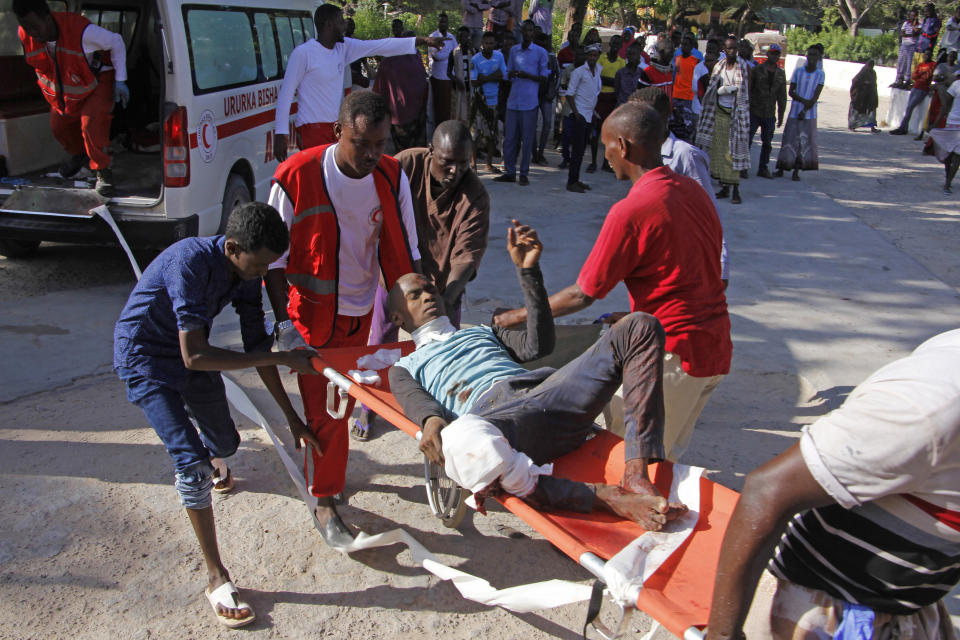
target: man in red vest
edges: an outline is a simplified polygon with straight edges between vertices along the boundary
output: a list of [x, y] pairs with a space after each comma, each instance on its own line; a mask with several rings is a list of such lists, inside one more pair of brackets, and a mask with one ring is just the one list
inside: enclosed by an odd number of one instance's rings
[[130, 96], [127, 84], [125, 47], [121, 36], [91, 23], [80, 14], [50, 11], [45, 0], [13, 0], [13, 11], [20, 25], [18, 32], [24, 50], [26, 62], [35, 69], [40, 90], [51, 106], [50, 123], [54, 136], [72, 157], [59, 167], [60, 175], [66, 179], [75, 175], [89, 158], [89, 168], [97, 174], [96, 191], [107, 198], [114, 195], [110, 165], [109, 139], [113, 105], [117, 101], [125, 108]]
[[[367, 345], [375, 294], [381, 275], [388, 290], [401, 275], [419, 269], [419, 253], [409, 180], [395, 159], [382, 153], [390, 134], [390, 110], [384, 97], [370, 91], [355, 91], [343, 100], [334, 129], [338, 143], [303, 150], [279, 165], [269, 199], [290, 229], [290, 251], [271, 266], [265, 282], [277, 322], [278, 341], [282, 349], [358, 346]], [[300, 376], [298, 380], [307, 420], [322, 449], [312, 448], [313, 473], [306, 471], [311, 493], [319, 499], [315, 514], [322, 537], [333, 546], [347, 545], [354, 538], [337, 514], [333, 497], [344, 489], [348, 444], [347, 421], [330, 419], [326, 411], [326, 381], [320, 376]]]

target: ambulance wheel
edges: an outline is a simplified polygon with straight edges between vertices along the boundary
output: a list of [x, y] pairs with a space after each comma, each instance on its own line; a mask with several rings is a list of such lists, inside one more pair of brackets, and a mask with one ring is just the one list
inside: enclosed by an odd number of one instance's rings
[[24, 240], [0, 239], [0, 255], [12, 259], [30, 257], [36, 253], [40, 245], [40, 241]]
[[236, 206], [250, 202], [252, 198], [249, 188], [245, 180], [238, 173], [231, 173], [227, 181], [222, 206], [221, 221], [217, 232], [222, 235], [225, 231], [229, 215]]
[[432, 512], [446, 528], [457, 528], [465, 517], [467, 508], [465, 501], [470, 493], [456, 485], [446, 474], [442, 466], [434, 464], [425, 459], [425, 484], [428, 501]]

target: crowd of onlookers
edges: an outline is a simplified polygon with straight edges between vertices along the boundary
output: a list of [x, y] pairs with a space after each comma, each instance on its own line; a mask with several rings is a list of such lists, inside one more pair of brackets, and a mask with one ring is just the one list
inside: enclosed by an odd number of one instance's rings
[[[889, 132], [894, 135], [907, 135], [910, 129], [912, 119], [919, 113], [916, 141], [924, 140], [926, 132], [930, 134], [924, 146], [924, 153], [936, 156], [945, 166], [944, 194], [950, 194], [952, 181], [960, 164], [960, 100], [956, 100], [960, 92], [958, 54], [960, 47], [960, 6], [944, 25], [933, 3], [925, 5], [923, 21], [918, 19], [919, 11], [911, 8], [899, 28], [900, 45], [896, 78], [891, 88], [908, 92], [904, 115], [897, 126]], [[878, 106], [877, 79], [873, 61], [868, 61], [852, 82], [848, 126], [852, 130], [861, 127], [870, 127], [871, 132], [878, 133], [876, 111]]]
[[[396, 151], [424, 144], [433, 128], [449, 118], [467, 122], [475, 138], [475, 159], [500, 181], [528, 185], [530, 163], [546, 165], [545, 149], [551, 144], [563, 154], [560, 168], [568, 169], [567, 191], [582, 193], [591, 187], [581, 180], [581, 168], [589, 150], [585, 172], [611, 171], [599, 150], [599, 133], [606, 117], [641, 88], [660, 89], [669, 100], [668, 123], [672, 138], [694, 144], [709, 155], [711, 175], [721, 184], [715, 196], [740, 204], [739, 180], [749, 176], [749, 147], [759, 130], [762, 147], [757, 176], [771, 179], [790, 170], [797, 181], [801, 170], [817, 169], [816, 102], [823, 84], [822, 47], [814, 47], [807, 65], [799, 68], [788, 83], [782, 68], [781, 47], [775, 44], [763, 51], [764, 61], [754, 60], [752, 44], [746, 40], [713, 36], [701, 42], [691, 29], [642, 33], [630, 26], [603, 42], [599, 30], [573, 23], [558, 51], [553, 51], [550, 18], [536, 2], [523, 22], [500, 24], [494, 8], [484, 30], [479, 11], [487, 5], [466, 2], [462, 24], [454, 34], [448, 30], [448, 17], [441, 13], [433, 37], [442, 39], [444, 46], [428, 48], [425, 59], [415, 54], [381, 59], [372, 88], [390, 101], [393, 115], [392, 140]], [[774, 130], [784, 123], [788, 94], [793, 100], [776, 169], [768, 169]], [[399, 18], [391, 24], [394, 37], [410, 37]]]

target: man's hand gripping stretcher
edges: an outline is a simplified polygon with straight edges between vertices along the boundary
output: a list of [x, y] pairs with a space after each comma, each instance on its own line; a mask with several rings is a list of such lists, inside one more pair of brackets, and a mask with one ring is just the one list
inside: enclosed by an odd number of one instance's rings
[[[542, 244], [533, 229], [514, 220], [508, 231], [508, 251], [518, 271], [528, 313], [525, 329], [479, 326], [455, 331], [446, 316], [442, 298], [427, 277], [412, 273], [400, 278], [389, 294], [390, 319], [411, 334], [417, 348], [390, 369], [390, 387], [407, 417], [422, 427], [421, 451], [434, 463], [443, 464], [448, 477], [473, 493], [476, 506], [482, 511], [483, 499], [504, 490], [538, 509], [560, 509], [586, 513], [599, 508], [636, 522], [649, 531], [656, 531], [688, 510], [683, 504], [667, 502], [649, 480], [646, 464], [663, 458], [663, 406], [662, 387], [663, 329], [653, 316], [634, 312], [611, 327], [589, 350], [560, 369], [544, 368], [528, 371], [519, 365], [549, 354], [554, 349], [554, 326], [539, 266]], [[622, 383], [624, 389], [626, 437], [624, 477], [619, 485], [589, 484], [551, 476], [551, 461], [578, 448], [592, 433], [593, 422]]]

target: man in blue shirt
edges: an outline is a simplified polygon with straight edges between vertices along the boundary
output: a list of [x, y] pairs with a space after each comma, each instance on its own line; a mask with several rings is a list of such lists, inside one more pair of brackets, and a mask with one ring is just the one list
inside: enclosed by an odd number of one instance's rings
[[516, 165], [518, 153], [522, 140], [519, 185], [529, 185], [528, 174], [533, 151], [539, 104], [539, 94], [540, 84], [546, 81], [548, 74], [548, 56], [545, 50], [533, 43], [536, 28], [531, 20], [525, 20], [522, 27], [522, 43], [513, 46], [508, 57], [507, 69], [511, 85], [506, 107], [504, 154], [504, 173], [493, 180], [500, 182], [517, 182]]
[[[277, 368], [281, 364], [304, 374], [316, 373], [310, 363], [311, 351], [271, 352], [272, 339], [265, 329], [260, 286], [269, 265], [280, 257], [289, 245], [288, 231], [276, 210], [262, 203], [249, 203], [236, 208], [228, 219], [225, 236], [183, 239], [162, 252], [144, 272], [125, 305], [114, 331], [114, 368], [127, 387], [127, 399], [142, 409], [176, 465], [175, 485], [201, 547], [208, 575], [206, 594], [221, 624], [235, 628], [254, 621], [254, 611], [241, 600], [219, 555], [210, 496], [211, 488], [223, 493], [233, 488], [230, 472], [221, 459], [235, 453], [241, 439], [230, 415], [220, 371], [254, 367], [287, 419], [298, 450], [302, 439], [316, 447], [317, 441], [294, 410], [281, 383]], [[214, 318], [230, 302], [238, 313], [245, 354], [216, 347], [207, 342]]]
[[486, 167], [489, 172], [500, 173], [498, 169], [492, 164], [498, 136], [498, 121], [496, 113], [499, 94], [499, 82], [507, 77], [506, 63], [501, 52], [496, 49], [496, 38], [493, 33], [488, 31], [482, 37], [481, 51], [472, 57], [470, 71], [472, 84], [479, 87], [476, 91], [471, 110], [470, 122], [477, 120], [476, 127], [478, 132], [475, 148], [486, 149]]

